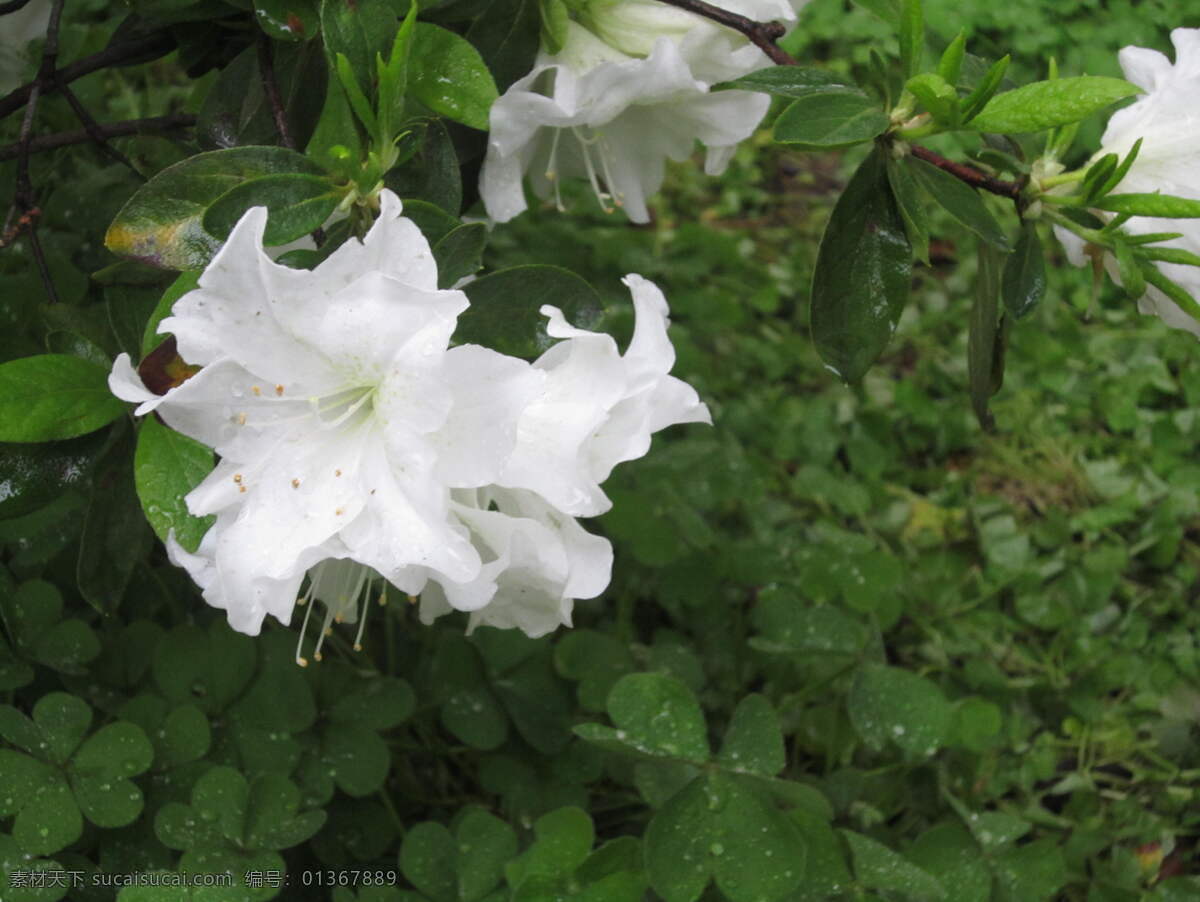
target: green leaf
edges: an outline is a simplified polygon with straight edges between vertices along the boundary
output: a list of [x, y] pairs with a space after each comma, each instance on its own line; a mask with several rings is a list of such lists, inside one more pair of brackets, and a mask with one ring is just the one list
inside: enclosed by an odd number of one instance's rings
[[541, 36], [542, 44], [548, 54], [555, 55], [560, 52], [567, 38], [570, 18], [566, 3], [561, 0], [539, 0], [539, 6], [541, 17]]
[[197, 518], [189, 514], [183, 498], [212, 471], [214, 463], [211, 449], [163, 425], [155, 417], [147, 417], [140, 426], [134, 464], [135, 483], [138, 498], [147, 519], [160, 539], [165, 541], [170, 531], [174, 530], [176, 539], [188, 551], [194, 552], [216, 517]]
[[[374, 109], [355, 73], [347, 57], [341, 53], [336, 53], [335, 57], [334, 70], [352, 111], [368, 133], [378, 134], [378, 125]], [[366, 82], [368, 86], [372, 83]]]
[[541, 19], [538, 0], [495, 0], [486, 6], [467, 31], [466, 37], [477, 49], [494, 77], [499, 90], [503, 91], [530, 71], [539, 50]]
[[953, 86], [958, 83], [962, 68], [965, 51], [966, 33], [964, 29], [948, 44], [939, 61], [937, 73], [943, 80]]
[[472, 808], [460, 819], [456, 828], [457, 856], [456, 872], [458, 885], [457, 899], [461, 902], [478, 902], [499, 885], [504, 878], [505, 865], [517, 856], [517, 836], [508, 824], [483, 810]]
[[766, 652], [789, 654], [793, 652], [854, 655], [860, 651], [865, 643], [865, 633], [861, 623], [837, 607], [830, 605], [810, 606], [792, 594], [779, 591], [764, 590], [753, 613], [753, 622], [763, 637], [750, 640], [754, 647]]
[[374, 84], [377, 73], [376, 58], [387, 53], [393, 45], [399, 22], [395, 8], [386, 0], [320, 0], [320, 21], [324, 45], [331, 62], [340, 54], [345, 56], [356, 83], [368, 90]]
[[1148, 262], [1142, 262], [1142, 275], [1148, 283], [1161, 291], [1185, 312], [1195, 320], [1200, 321], [1200, 303], [1185, 289], [1164, 275], [1158, 267]]
[[1104, 196], [1116, 188], [1123, 181], [1129, 170], [1139, 155], [1143, 140], [1142, 138], [1138, 138], [1120, 163], [1112, 172], [1105, 184], [1100, 187], [1097, 196]]
[[211, 743], [211, 731], [208, 719], [196, 706], [184, 704], [170, 711], [163, 722], [157, 736], [155, 756], [160, 766], [173, 767], [200, 759], [207, 753]]
[[385, 184], [404, 201], [404, 215], [411, 216], [411, 205], [414, 201], [434, 205], [453, 219], [458, 216], [462, 205], [462, 185], [457, 154], [444, 122], [436, 118], [427, 118], [407, 123], [416, 146], [411, 156], [385, 175]]
[[355, 724], [339, 723], [326, 730], [322, 738], [320, 754], [321, 763], [340, 789], [349, 795], [356, 797], [366, 796], [379, 790], [387, 777], [391, 764], [391, 756], [387, 746], [376, 732]]
[[499, 95], [493, 78], [479, 53], [467, 40], [452, 32], [430, 23], [418, 22], [415, 29], [410, 67], [410, 89], [413, 96], [434, 112], [482, 131], [488, 130], [488, 115], [492, 104]]
[[978, 846], [961, 826], [953, 823], [943, 823], [924, 832], [906, 852], [906, 857], [940, 882], [943, 887], [953, 887], [955, 902], [989, 902], [991, 895], [991, 877]]
[[159, 323], [170, 315], [175, 302], [185, 294], [198, 287], [200, 272], [196, 271], [181, 272], [164, 292], [146, 324], [141, 343], [141, 356], [145, 357], [163, 342], [165, 336], [157, 332]]
[[845, 147], [871, 140], [884, 132], [890, 124], [888, 116], [873, 99], [857, 89], [844, 89], [810, 94], [797, 99], [782, 112], [776, 121], [773, 135], [776, 142], [803, 145], [807, 148], [831, 149]]
[[21, 358], [0, 364], [0, 442], [40, 442], [71, 438], [92, 432], [110, 423], [124, 412], [125, 404], [111, 394], [107, 385], [108, 371], [95, 363], [68, 355], [48, 354]]
[[1090, 166], [1080, 186], [1079, 193], [1085, 204], [1090, 204], [1102, 195], [1102, 190], [1118, 166], [1118, 158], [1116, 154], [1110, 153], [1105, 155]]
[[924, 205], [924, 196], [919, 190], [916, 182], [903, 161], [896, 159], [889, 154], [886, 158], [888, 184], [904, 224], [905, 230], [915, 258], [929, 265], [929, 227]]
[[873, 13], [895, 30], [899, 27], [901, 12], [901, 0], [853, 0], [861, 7]]
[[988, 243], [1002, 250], [1008, 250], [1011, 246], [1006, 235], [988, 210], [978, 192], [949, 173], [915, 157], [908, 157], [906, 163], [916, 182], [960, 224]]
[[532, 359], [556, 342], [545, 330], [546, 319], [539, 312], [542, 305], [551, 304], [560, 308], [569, 322], [582, 329], [593, 325], [600, 312], [600, 300], [594, 289], [580, 277], [560, 267], [542, 265], [524, 265], [496, 271], [467, 284], [463, 289], [472, 305], [459, 316], [454, 341], [459, 344], [477, 343], [508, 355]]
[[1007, 134], [1035, 132], [1079, 121], [1121, 99], [1140, 93], [1141, 89], [1121, 79], [1096, 76], [1080, 76], [1032, 83], [994, 96], [969, 123], [974, 130]]
[[1026, 900], [1055, 898], [1069, 878], [1066, 862], [1062, 851], [1051, 838], [1034, 841], [1026, 845], [999, 853], [994, 860], [994, 871], [997, 886], [993, 898], [999, 902], [1022, 902]]
[[1200, 217], [1200, 200], [1160, 194], [1130, 193], [1132, 194], [1111, 194], [1093, 204], [1098, 209], [1137, 216], [1179, 219]]
[[84, 486], [104, 444], [104, 433], [93, 433], [87, 436], [58, 442], [35, 444], [0, 444], [0, 473], [4, 474], [4, 491], [0, 501], [0, 520], [22, 516], [43, 506], [69, 489]]
[[263, 240], [265, 245], [276, 246], [298, 239], [322, 226], [341, 201], [344, 193], [333, 186], [327, 177], [300, 173], [284, 173], [251, 179], [226, 192], [209, 206], [201, 220], [204, 230], [223, 242], [240, 219], [251, 207], [266, 206], [269, 214]]
[[1000, 264], [998, 253], [990, 247], [980, 244], [979, 249], [979, 267], [976, 279], [976, 291], [970, 317], [967, 350], [969, 390], [973, 408], [983, 429], [991, 429], [993, 424], [989, 408], [989, 399], [999, 390], [1003, 376], [1006, 331], [998, 320], [1000, 289]]
[[945, 888], [937, 879], [902, 856], [880, 843], [853, 831], [842, 829], [841, 833], [850, 847], [856, 877], [863, 886], [891, 893], [898, 893], [915, 902], [937, 902], [948, 898]]
[[811, 325], [814, 342], [825, 364], [844, 380], [857, 382], [883, 351], [892, 336], [910, 291], [912, 254], [902, 217], [889, 189], [881, 150], [876, 149], [860, 166], [836, 204], [820, 244], [812, 282]]
[[940, 689], [925, 678], [904, 669], [872, 664], [861, 667], [854, 680], [846, 700], [850, 720], [861, 737], [872, 747], [881, 748], [888, 742], [893, 742], [913, 759], [931, 756], [948, 739], [953, 712]]
[[608, 697], [607, 710], [616, 728], [615, 738], [647, 754], [678, 758], [698, 763], [706, 762], [710, 755], [703, 714], [691, 690], [677, 679], [658, 673], [638, 673], [624, 676], [614, 686]]
[[352, 111], [344, 90], [337, 79], [330, 79], [328, 84], [322, 109], [311, 137], [305, 148], [306, 155], [323, 171], [327, 170], [350, 182], [358, 173], [359, 165], [365, 154], [363, 142], [358, 123]]
[[948, 127], [956, 127], [960, 119], [958, 93], [954, 86], [935, 73], [922, 73], [909, 79], [906, 87], [933, 117], [935, 121]]
[[715, 774], [696, 779], [658, 810], [646, 830], [644, 839], [646, 867], [652, 888], [667, 902], [693, 902], [698, 899], [712, 877], [724, 895], [733, 902], [753, 902], [764, 899], [778, 899], [797, 889], [804, 881], [806, 848], [797, 825], [747, 787]]
[[808, 67], [780, 65], [757, 70], [731, 81], [719, 83], [713, 86], [714, 91], [730, 89], [756, 91], [782, 97], [801, 98], [812, 94], [846, 89], [857, 90], [852, 81], [827, 70]]
[[578, 682], [578, 697], [580, 706], [587, 711], [603, 711], [607, 697], [616, 681], [635, 669], [635, 662], [627, 644], [609, 635], [594, 630], [576, 629], [568, 633], [555, 645], [554, 656], [556, 669], [564, 677]]
[[400, 868], [406, 879], [425, 896], [438, 902], [454, 902], [456, 890], [455, 868], [457, 864], [458, 848], [453, 836], [443, 825], [433, 822], [423, 822], [414, 826], [406, 833], [400, 850], [399, 861]]
[[771, 777], [783, 770], [786, 763], [784, 740], [777, 713], [768, 699], [760, 694], [749, 694], [738, 703], [725, 736], [717, 762], [736, 772]]
[[569, 876], [588, 858], [595, 836], [591, 819], [587, 813], [576, 807], [565, 807], [544, 815], [534, 823], [535, 841], [531, 847], [507, 865], [506, 873], [509, 884], [518, 887], [526, 880], [537, 878], [564, 878]]
[[153, 758], [153, 748], [143, 731], [133, 723], [117, 722], [102, 728], [82, 745], [71, 761], [71, 782], [76, 800], [81, 810], [92, 823], [104, 828], [114, 828], [124, 826], [136, 820], [143, 808], [142, 792], [129, 778], [148, 770]]
[[80, 619], [61, 619], [63, 604], [61, 594], [52, 584], [41, 580], [31, 580], [22, 584], [17, 590], [0, 593], [0, 616], [19, 650], [27, 657], [62, 673], [79, 674], [86, 672], [87, 666], [100, 652], [100, 641], [90, 627]]
[[255, 19], [266, 34], [278, 40], [291, 41], [304, 41], [316, 35], [320, 26], [317, 4], [312, 0], [254, 0]]
[[209, 715], [221, 713], [249, 682], [255, 671], [257, 652], [254, 640], [233, 631], [222, 621], [214, 621], [206, 632], [195, 625], [181, 624], [163, 636], [155, 650], [152, 668], [155, 680], [164, 698], [174, 704], [192, 703]]
[[920, 71], [924, 46], [924, 20], [921, 0], [901, 0], [899, 35], [901, 66], [905, 78], [910, 78]]
[[324, 169], [297, 152], [280, 147], [239, 147], [198, 154], [161, 171], [140, 188], [122, 207], [107, 232], [104, 244], [115, 253], [167, 269], [203, 269], [220, 246], [220, 240], [205, 230], [202, 221], [206, 209], [227, 192], [248, 180], [275, 174], [323, 175]]
[[962, 116], [960, 121], [964, 124], [969, 123], [984, 107], [992, 98], [1001, 85], [1010, 62], [1010, 57], [1006, 55], [989, 67], [983, 76], [967, 96], [961, 103]]
[[1047, 279], [1044, 253], [1035, 222], [1026, 220], [1022, 222], [1015, 249], [1005, 262], [1001, 282], [1001, 292], [1006, 308], [1016, 320], [1029, 314], [1040, 302], [1046, 291]]
[[1118, 269], [1122, 286], [1130, 298], [1139, 299], [1145, 291], [1146, 285], [1145, 277], [1135, 256], [1132, 248], [1128, 243], [1117, 240], [1113, 246], [1113, 252], [1118, 265]]
[[136, 492], [133, 467], [134, 437], [132, 429], [121, 428], [118, 439], [106, 452], [98, 464], [81, 536], [75, 574], [79, 590], [88, 603], [102, 613], [111, 613], [120, 602], [134, 570], [151, 546], [152, 535], [146, 524]]
[[433, 254], [437, 263], [439, 288], [450, 288], [461, 279], [474, 273], [482, 266], [481, 257], [488, 239], [488, 228], [482, 223], [469, 223], [454, 228], [440, 239], [432, 248]]

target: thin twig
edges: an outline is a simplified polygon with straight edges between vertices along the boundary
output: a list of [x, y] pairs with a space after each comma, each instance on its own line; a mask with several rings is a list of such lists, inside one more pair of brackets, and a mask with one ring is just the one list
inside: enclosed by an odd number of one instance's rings
[[1014, 200], [1019, 201], [1023, 186], [1021, 182], [1001, 180], [971, 166], [950, 160], [920, 145], [911, 145], [911, 152], [913, 156], [923, 160], [949, 173], [972, 187]]
[[[65, 0], [54, 0], [48, 21], [41, 63], [23, 116], [18, 145], [17, 171], [13, 205], [26, 214], [36, 207], [36, 200], [29, 174], [29, 150], [39, 97], [45, 86], [53, 86], [56, 73], [59, 28]], [[29, 216], [27, 233], [30, 249], [36, 262], [50, 303], [57, 303], [59, 298], [37, 231], [37, 219]]]
[[[106, 141], [116, 138], [142, 134], [152, 134], [188, 128], [196, 124], [196, 116], [188, 114], [174, 114], [163, 116], [96, 124], [95, 134]], [[54, 133], [33, 138], [29, 143], [29, 153], [34, 154], [95, 140], [95, 135], [85, 129]], [[19, 151], [19, 144], [0, 146], [0, 162], [16, 158]]]
[[[152, 59], [164, 55], [176, 47], [175, 39], [166, 31], [159, 31], [110, 46], [99, 52], [78, 60], [55, 72], [53, 82], [57, 87], [99, 70], [141, 58]], [[5, 118], [26, 104], [38, 80], [31, 82], [15, 89], [0, 99], [0, 118]]]
[[58, 86], [59, 91], [66, 100], [82, 124], [87, 135], [100, 151], [115, 162], [125, 166], [137, 177], [146, 182], [146, 178], [126, 155], [116, 148], [107, 143], [107, 139], [101, 130], [99, 124], [83, 105], [70, 87], [64, 84]]
[[257, 45], [257, 52], [260, 75], [276, 128], [283, 146], [295, 151], [296, 147], [291, 136], [273, 65], [272, 41], [265, 33], [260, 33]]
[[660, 0], [665, 3], [699, 15], [738, 31], [758, 47], [774, 62], [779, 65], [796, 65], [797, 61], [775, 43], [786, 33], [786, 27], [778, 22], [760, 22], [711, 4], [702, 0]]

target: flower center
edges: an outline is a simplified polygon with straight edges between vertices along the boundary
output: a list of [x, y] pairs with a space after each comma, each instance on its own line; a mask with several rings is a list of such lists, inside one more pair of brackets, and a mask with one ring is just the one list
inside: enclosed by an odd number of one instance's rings
[[558, 165], [558, 156], [561, 134], [568, 130], [576, 141], [588, 179], [602, 210], [607, 213], [613, 212], [615, 208], [623, 206], [623, 193], [615, 191], [610, 160], [612, 150], [607, 138], [601, 131], [585, 126], [572, 126], [567, 129], [555, 128], [553, 137], [545, 177], [554, 187], [555, 205], [560, 212], [566, 212], [561, 198]]
[[377, 601], [380, 605], [387, 604], [387, 582], [372, 568], [349, 559], [329, 559], [317, 564], [308, 571], [309, 585], [304, 595], [297, 600], [297, 605], [307, 607], [295, 654], [295, 662], [301, 666], [308, 666], [308, 660], [301, 653], [315, 601], [320, 601], [326, 610], [313, 655], [314, 661], [322, 661], [322, 649], [325, 639], [332, 634], [332, 623], [358, 622], [358, 629], [353, 647], [355, 651], [362, 651], [362, 639], [369, 608], [373, 583], [377, 580], [384, 582]]

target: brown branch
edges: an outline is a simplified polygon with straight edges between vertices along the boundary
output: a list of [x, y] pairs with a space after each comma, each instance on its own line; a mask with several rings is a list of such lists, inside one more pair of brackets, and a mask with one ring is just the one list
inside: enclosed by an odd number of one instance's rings
[[763, 23], [735, 13], [701, 0], [661, 0], [661, 2], [683, 9], [711, 20], [739, 32], [759, 48], [777, 65], [797, 65], [796, 60], [776, 44], [777, 40], [786, 33], [786, 27], [778, 22]]
[[[153, 134], [187, 128], [195, 125], [196, 117], [189, 114], [175, 114], [163, 116], [106, 123], [96, 123], [95, 134], [85, 129], [48, 134], [32, 138], [29, 143], [29, 150], [31, 154], [49, 151], [63, 147], [93, 141], [98, 137], [104, 141], [116, 138], [142, 134]], [[16, 158], [19, 152], [19, 144], [12, 144], [0, 147], [0, 162]]]
[[64, 84], [58, 86], [58, 90], [71, 107], [77, 118], [83, 126], [84, 131], [101, 153], [108, 157], [115, 162], [126, 167], [140, 180], [146, 181], [146, 178], [126, 155], [116, 148], [107, 143], [107, 139], [101, 130], [98, 122], [83, 105], [70, 87]]
[[1023, 186], [1020, 182], [1001, 180], [971, 166], [950, 160], [920, 145], [911, 145], [911, 154], [945, 171], [974, 188], [1017, 201], [1019, 200]]
[[[55, 87], [68, 83], [98, 70], [123, 64], [140, 58], [151, 59], [164, 55], [174, 49], [177, 43], [167, 31], [159, 31], [107, 47], [101, 51], [78, 60], [54, 72], [53, 82]], [[5, 118], [26, 104], [40, 78], [15, 89], [0, 99], [0, 118]]]

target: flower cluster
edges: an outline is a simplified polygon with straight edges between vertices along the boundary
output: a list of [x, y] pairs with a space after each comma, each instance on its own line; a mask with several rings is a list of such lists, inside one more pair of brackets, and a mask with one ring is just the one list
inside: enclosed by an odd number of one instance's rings
[[[481, 175], [480, 191], [489, 217], [507, 222], [527, 207], [521, 179], [527, 173], [539, 197], [553, 196], [561, 209], [560, 180], [586, 177], [604, 210], [622, 206], [633, 222], [649, 221], [646, 199], [662, 186], [665, 158], [681, 161], [690, 157], [697, 139], [707, 147], [706, 170], [712, 176], [723, 171], [737, 144], [751, 134], [766, 113], [770, 100], [765, 94], [737, 91], [709, 92], [712, 85], [769, 65], [768, 57], [739, 34], [696, 15], [652, 0], [593, 0], [580, 11], [580, 21], [568, 21], [562, 47], [553, 56], [542, 50], [532, 71], [512, 85], [491, 107], [488, 151]], [[793, 6], [783, 0], [724, 0], [720, 6], [759, 20], [795, 21]]]
[[378, 219], [363, 241], [350, 240], [310, 273], [274, 264], [261, 247], [267, 210], [255, 207], [242, 218], [193, 291], [180, 298], [159, 329], [174, 334], [180, 354], [200, 371], [160, 397], [147, 390], [125, 354], [118, 358], [109, 381], [112, 392], [218, 452], [218, 466], [185, 499], [192, 514], [216, 517], [195, 553], [168, 537], [169, 557], [193, 576], [210, 604], [226, 610], [232, 627], [256, 635], [267, 613], [287, 624], [308, 575], [302, 602], [321, 600], [329, 620], [361, 621], [378, 578], [421, 600], [420, 614], [426, 622], [453, 609], [469, 611], [471, 625], [516, 627], [535, 637], [570, 622], [573, 600], [594, 597], [607, 586], [613, 554], [607, 540], [587, 533], [574, 518], [602, 513], [611, 505], [600, 486], [616, 464], [645, 454], [652, 433], [673, 423], [710, 420], [692, 387], [667, 374], [674, 362], [664, 297], [655, 285], [634, 274], [626, 278], [636, 306], [635, 336], [623, 356], [610, 336], [572, 328], [556, 307], [543, 307], [555, 343], [533, 364], [477, 345], [449, 346], [458, 316], [469, 304], [461, 290], [438, 290], [436, 266], [428, 244], [393, 194], [384, 191]]
[[[1200, 91], [1200, 29], [1178, 28], [1170, 33], [1176, 56], [1174, 64], [1158, 50], [1129, 46], [1120, 51], [1119, 60], [1126, 79], [1146, 92], [1134, 103], [1116, 112], [1110, 119], [1095, 160], [1111, 152], [1123, 158], [1140, 138], [1143, 144], [1131, 167], [1115, 190], [1121, 193], [1159, 193], [1200, 200], [1200, 112], [1196, 99]], [[1200, 254], [1200, 231], [1194, 219], [1178, 220], [1134, 216], [1122, 228], [1131, 234], [1180, 233], [1180, 237], [1160, 243], [1160, 247], [1174, 247]], [[1141, 312], [1158, 315], [1170, 326], [1186, 330], [1200, 337], [1200, 323], [1154, 286], [1148, 286], [1138, 303]], [[1196, 297], [1200, 297], [1200, 269], [1183, 264], [1159, 262], [1163, 274]], [[1071, 262], [1081, 266], [1088, 261], [1083, 241], [1063, 228], [1055, 228]], [[1104, 263], [1111, 276], [1119, 281], [1116, 262], [1107, 254]]]

